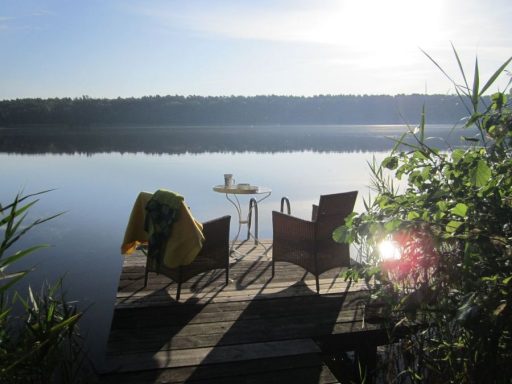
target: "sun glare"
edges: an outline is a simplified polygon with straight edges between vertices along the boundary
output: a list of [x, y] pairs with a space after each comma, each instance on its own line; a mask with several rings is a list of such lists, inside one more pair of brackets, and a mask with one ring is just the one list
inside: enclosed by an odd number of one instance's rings
[[378, 246], [381, 259], [384, 261], [397, 260], [399, 260], [401, 256], [400, 248], [397, 242], [389, 240], [384, 240]]
[[440, 39], [442, 29], [442, 12], [443, 4], [441, 0], [422, 1], [410, 0], [368, 1], [347, 0], [338, 2], [329, 12], [322, 15], [320, 23], [317, 16], [305, 23], [312, 27], [307, 29], [310, 39], [319, 42], [338, 45], [364, 52], [372, 53], [371, 57], [384, 61], [388, 64], [400, 63], [408, 58], [412, 49], [417, 50], [418, 47], [427, 48], [435, 45]]

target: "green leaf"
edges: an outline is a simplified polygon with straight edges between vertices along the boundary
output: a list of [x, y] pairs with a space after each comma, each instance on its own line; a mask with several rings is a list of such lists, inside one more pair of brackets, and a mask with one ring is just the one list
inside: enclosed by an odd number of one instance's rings
[[346, 226], [341, 226], [337, 228], [333, 232], [332, 236], [333, 240], [339, 243], [351, 243], [353, 240], [353, 238], [350, 231], [349, 230]]
[[401, 145], [406, 145], [405, 140], [404, 140], [408, 133], [409, 132], [404, 132], [399, 139], [396, 139], [392, 138], [392, 141], [395, 141], [395, 144], [393, 148], [391, 154], [395, 153], [400, 146]]
[[436, 207], [437, 206], [439, 210], [443, 212], [447, 210], [448, 206], [447, 208], [447, 203], [444, 201], [439, 201], [436, 203]]
[[503, 278], [503, 283], [504, 285], [508, 285], [509, 282], [512, 281], [512, 275], [508, 277], [504, 279]]
[[387, 231], [392, 232], [399, 228], [400, 224], [401, 224], [401, 220], [397, 219], [393, 219], [385, 223], [384, 227]]
[[428, 159], [423, 152], [419, 151], [415, 151], [413, 155], [413, 158], [418, 160], [422, 160], [423, 161], [428, 160]]
[[473, 84], [472, 97], [472, 102], [474, 109], [475, 113], [477, 110], [478, 103], [479, 97], [479, 75], [478, 58], [476, 58], [475, 61], [474, 80]]
[[[458, 64], [459, 69], [461, 73], [462, 77], [464, 81], [465, 87], [467, 89], [469, 89], [469, 87], [465, 73], [464, 69], [457, 51], [452, 42], [451, 46], [457, 62]], [[452, 80], [452, 81], [454, 84], [456, 83]]]
[[461, 138], [465, 141], [474, 142], [478, 142], [481, 140], [478, 138], [464, 136]]
[[351, 212], [345, 219], [345, 226], [350, 227], [353, 223], [354, 219], [357, 215], [357, 213], [355, 212]]
[[14, 285], [25, 276], [27, 275], [27, 273], [31, 270], [26, 270], [28, 271], [22, 271], [6, 275], [1, 277], [0, 280], [9, 280], [9, 282], [0, 286], [0, 294], [7, 291], [8, 289]]
[[51, 189], [39, 192], [30, 194], [25, 196], [22, 196], [19, 194], [16, 195], [14, 202], [11, 203], [5, 206], [0, 206], [0, 212], [10, 209], [14, 206], [16, 206], [20, 203], [32, 197], [47, 193], [52, 191], [55, 189]]
[[48, 247], [47, 245], [38, 245], [26, 249], [22, 251], [17, 252], [13, 255], [9, 257], [0, 260], [0, 271], [4, 271], [5, 268], [16, 261], [29, 254], [32, 253], [37, 250], [40, 249]]
[[491, 170], [487, 164], [486, 160], [480, 159], [477, 164], [476, 168], [471, 169], [469, 174], [472, 185], [479, 187], [481, 187], [487, 184], [491, 177]]
[[454, 163], [458, 163], [464, 156], [464, 151], [460, 149], [456, 149], [452, 152], [451, 156]]
[[507, 304], [506, 302], [502, 303], [493, 311], [493, 313], [496, 316], [502, 315], [501, 314], [504, 310], [506, 308]]
[[480, 91], [479, 97], [480, 96], [482, 96], [485, 91], [492, 85], [497, 78], [505, 69], [511, 61], [512, 57], [509, 58], [509, 59], [505, 61], [505, 62], [490, 78]]
[[[445, 75], [451, 83], [456, 84], [456, 83], [440, 65], [425, 51], [422, 49], [420, 49], [425, 56]], [[465, 81], [465, 77], [464, 72], [456, 51], [452, 44], [453, 49], [458, 62], [459, 62], [459, 66]]]
[[56, 312], [57, 305], [56, 302], [51, 302], [48, 307], [47, 309], [46, 320], [49, 324], [52, 321]]
[[446, 228], [445, 228], [448, 233], [453, 233], [464, 223], [460, 222], [451, 220], [446, 226]]
[[0, 221], [0, 225], [4, 225], [10, 221], [13, 221], [13, 219], [20, 216], [35, 204], [39, 201], [35, 200], [31, 202], [20, 208], [18, 208], [18, 203], [15, 204], [11, 206], [12, 209], [10, 214]]
[[425, 140], [425, 104], [423, 104], [422, 108], [421, 117], [421, 121], [419, 126], [420, 130], [420, 138], [419, 140], [421, 144], [424, 144]]
[[468, 206], [465, 204], [461, 203], [457, 203], [455, 207], [453, 207], [450, 211], [451, 213], [460, 217], [465, 218], [467, 214]]
[[72, 327], [73, 325], [77, 323], [81, 316], [81, 312], [76, 314], [66, 319], [58, 324], [54, 326], [50, 329], [50, 333], [55, 333], [60, 331], [63, 329]]
[[503, 108], [503, 106], [505, 106], [507, 102], [507, 96], [504, 94], [500, 92], [493, 94], [491, 98], [492, 102], [492, 109], [495, 110], [499, 110]]
[[477, 124], [479, 120], [485, 117], [485, 115], [481, 113], [477, 112], [474, 112], [469, 118], [464, 125], [464, 128], [470, 128]]
[[407, 215], [407, 219], [410, 220], [414, 220], [420, 217], [420, 216], [417, 212], [413, 211], [410, 211]]
[[12, 310], [12, 308], [7, 308], [9, 309], [6, 309], [1, 312], [0, 313], [0, 322], [5, 321], [8, 317]]
[[390, 157], [386, 157], [382, 162], [382, 166], [390, 170], [393, 170], [397, 168], [398, 164], [398, 158], [395, 156], [388, 156]]

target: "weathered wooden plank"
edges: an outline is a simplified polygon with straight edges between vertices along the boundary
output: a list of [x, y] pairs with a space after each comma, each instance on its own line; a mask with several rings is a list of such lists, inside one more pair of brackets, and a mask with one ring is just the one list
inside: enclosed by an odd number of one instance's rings
[[[255, 289], [260, 291], [266, 288], [285, 288], [294, 285], [306, 287], [313, 290], [316, 290], [314, 279], [305, 279], [301, 277], [284, 279], [280, 278], [271, 279], [270, 275], [266, 277], [259, 277], [252, 279], [250, 276], [243, 280], [231, 275], [229, 284], [225, 286], [225, 277], [222, 276], [217, 279], [207, 280], [191, 280], [182, 285], [182, 292], [192, 292], [198, 294], [205, 292], [214, 290], [224, 294], [235, 291]], [[177, 284], [171, 280], [166, 278], [161, 278], [158, 280], [150, 278], [148, 286], [144, 288], [142, 277], [138, 280], [134, 280], [129, 282], [124, 281], [120, 282], [119, 291], [119, 297], [124, 297], [132, 295], [142, 295], [148, 292], [156, 292], [166, 290], [174, 293], [177, 288]], [[326, 289], [329, 291], [343, 289], [348, 287], [348, 283], [341, 279], [327, 278], [322, 277], [319, 282], [322, 286], [322, 293], [326, 293]], [[359, 283], [358, 286], [362, 286], [366, 288], [365, 284]]]
[[[175, 335], [163, 334], [160, 339], [151, 334], [143, 337], [128, 333], [123, 333], [124, 340], [112, 340], [109, 344], [109, 356], [120, 355], [134, 352], [149, 351], [153, 352], [160, 351], [219, 346], [240, 343], [265, 342], [271, 340], [285, 340], [300, 336], [304, 338], [321, 339], [326, 337], [336, 341], [338, 348], [344, 350], [352, 350], [360, 343], [359, 334], [364, 334], [370, 338], [374, 338], [379, 345], [385, 343], [387, 336], [378, 324], [364, 324], [360, 322], [336, 323], [329, 326], [323, 325], [313, 325], [305, 326], [299, 329], [293, 327], [278, 329], [269, 328], [262, 333], [255, 330], [251, 333], [245, 330], [237, 329], [224, 333], [219, 333], [184, 335], [180, 333]], [[122, 335], [118, 334], [116, 338]]]
[[[237, 281], [232, 281], [226, 286], [223, 277], [221, 281], [197, 284], [182, 284], [182, 292], [185, 293], [199, 295], [214, 292], [219, 296], [258, 294], [291, 288], [316, 292], [315, 281], [290, 280], [286, 281], [276, 280], [261, 280], [242, 284]], [[173, 282], [168, 281], [160, 285], [152, 284], [144, 289], [138, 286], [127, 287], [117, 293], [117, 298], [121, 298], [146, 296], [150, 294], [175, 294], [178, 285]], [[340, 280], [335, 281], [331, 279], [320, 279], [321, 293], [341, 292], [350, 289], [368, 289], [366, 284], [362, 282], [350, 284]]]
[[[350, 313], [345, 316], [339, 314], [338, 318], [316, 321], [311, 317], [283, 319], [274, 323], [262, 320], [252, 322], [236, 322], [231, 328], [227, 328], [231, 322], [222, 322], [218, 324], [206, 326], [204, 324], [187, 327], [180, 329], [152, 328], [147, 331], [138, 332], [133, 330], [113, 330], [109, 346], [109, 355], [123, 354], [129, 351], [136, 351], [181, 349], [225, 345], [239, 343], [248, 343], [299, 338], [314, 338], [321, 337], [327, 334], [334, 334], [352, 331], [357, 327], [361, 329], [362, 323], [353, 322], [356, 313]], [[369, 330], [371, 326], [368, 326], [364, 329]]]
[[[259, 268], [244, 272], [236, 269], [231, 269], [229, 275], [230, 281], [236, 281], [241, 285], [249, 285], [255, 283], [262, 284], [269, 281], [278, 282], [303, 281], [315, 281], [314, 276], [305, 272], [304, 270], [290, 271], [285, 267], [277, 268], [273, 279], [271, 275], [271, 268], [269, 264], [269, 268]], [[130, 290], [141, 289], [143, 286], [143, 270], [124, 273], [120, 279], [119, 290]], [[217, 270], [196, 276], [184, 284], [184, 286], [190, 286], [194, 285], [203, 286], [207, 283], [224, 283], [225, 275], [223, 270]], [[145, 289], [154, 289], [158, 286], [167, 285], [174, 282], [165, 276], [150, 273], [148, 277], [148, 287]], [[334, 273], [328, 274], [322, 274], [321, 278], [342, 281], [342, 279], [334, 275]], [[340, 270], [335, 274], [339, 275]]]
[[210, 382], [227, 383], [233, 382], [238, 383], [320, 383], [325, 384], [338, 382], [330, 370], [325, 366], [320, 355], [315, 353], [281, 357], [267, 358], [255, 360], [241, 361], [236, 364], [225, 363], [221, 364], [214, 364], [197, 367], [193, 366], [156, 370], [147, 370], [135, 372], [112, 374], [104, 375], [102, 384], [114, 384], [118, 383], [129, 384], [141, 383], [170, 384], [176, 384], [185, 382], [192, 383]]
[[193, 348], [240, 343], [247, 343], [298, 338], [320, 338], [326, 335], [335, 335], [339, 334], [365, 332], [378, 327], [370, 324], [365, 325], [364, 330], [362, 322], [341, 322], [330, 324], [313, 324], [267, 327], [243, 329], [242, 324], [232, 329], [214, 332], [199, 332], [195, 333], [189, 329], [184, 329], [183, 332], [174, 333], [162, 331], [161, 333], [142, 333], [123, 331], [116, 331], [109, 344], [109, 355], [122, 354], [129, 351], [148, 351]]
[[[241, 282], [238, 280], [231, 281], [226, 287], [223, 277], [221, 281], [212, 281], [208, 283], [205, 282], [201, 284], [197, 282], [183, 283], [182, 288], [183, 293], [187, 292], [198, 294], [209, 291], [214, 291], [221, 295], [239, 294], [251, 292], [255, 292], [259, 293], [267, 291], [290, 288], [299, 289], [307, 289], [311, 290], [312, 286], [316, 291], [315, 284], [315, 280], [286, 280], [270, 279], [270, 277], [265, 280], [259, 281]], [[150, 293], [161, 294], [165, 292], [173, 292], [178, 285], [169, 279], [165, 279], [163, 283], [159, 284], [154, 283], [149, 285], [143, 290], [142, 287], [133, 287], [133, 289], [124, 289], [116, 294], [119, 298], [143, 296]], [[333, 290], [364, 289], [368, 289], [367, 285], [361, 281], [357, 283], [350, 282], [346, 282], [341, 279], [326, 278], [322, 277], [319, 281], [322, 293], [326, 293]]]
[[[362, 310], [362, 306], [358, 304], [358, 299], [354, 299], [351, 304], [344, 305], [346, 299], [342, 297], [336, 298], [330, 298], [318, 297], [304, 297], [300, 300], [292, 300], [288, 298], [281, 300], [253, 302], [243, 302], [235, 307], [227, 304], [234, 304], [232, 303], [212, 304], [204, 307], [192, 308], [188, 311], [184, 312], [170, 309], [159, 313], [156, 309], [151, 311], [153, 317], [141, 317], [136, 314], [145, 310], [128, 311], [124, 318], [116, 316], [113, 323], [112, 329], [133, 328], [154, 328], [158, 326], [168, 328], [173, 325], [180, 327], [186, 325], [203, 324], [207, 325], [212, 322], [229, 321], [237, 322], [246, 321], [252, 322], [260, 320], [270, 323], [282, 319], [311, 317], [315, 318], [324, 317], [329, 314], [334, 314], [348, 318], [356, 312]], [[364, 299], [364, 292], [362, 292], [359, 299]], [[124, 321], [121, 327], [117, 321]]]
[[[251, 271], [255, 271], [262, 272], [260, 271], [270, 272], [271, 260], [264, 258], [263, 259], [253, 260], [242, 260], [229, 262], [230, 272], [241, 273], [239, 272], [246, 273]], [[138, 274], [144, 271], [145, 261], [136, 263], [127, 263], [125, 262], [133, 257], [131, 256], [124, 257], [123, 273], [122, 277], [124, 276], [128, 278], [134, 274]], [[285, 262], [276, 262], [275, 265], [276, 272], [280, 270], [285, 270], [289, 273], [296, 273], [303, 274], [306, 272], [302, 268], [291, 263]], [[325, 271], [326, 274], [333, 274], [334, 272]], [[248, 266], [251, 269], [247, 270]]]
[[[292, 297], [293, 295], [298, 296], [316, 296], [316, 293], [308, 289], [292, 291], [284, 290], [272, 293], [259, 295], [257, 294], [249, 295], [245, 294], [233, 296], [222, 296], [218, 295], [213, 292], [205, 293], [201, 295], [193, 294], [183, 294], [179, 302], [187, 305], [191, 304], [221, 303], [226, 302], [267, 300], [274, 299]], [[132, 298], [130, 297], [119, 300], [115, 305], [119, 308], [126, 308], [156, 306], [176, 305], [176, 301], [172, 298], [170, 294], [164, 295], [151, 295]], [[334, 293], [341, 293], [344, 291], [340, 289], [341, 290], [333, 290]]]
[[[220, 287], [209, 287], [209, 289], [195, 292], [190, 290], [182, 289], [182, 297], [178, 303], [175, 299], [175, 292], [171, 289], [162, 289], [155, 291], [138, 291], [131, 293], [123, 293], [118, 296], [117, 303], [126, 303], [138, 301], [154, 302], [163, 301], [182, 306], [193, 304], [205, 304], [217, 302], [241, 301], [255, 299], [273, 299], [298, 296], [317, 296], [316, 291], [312, 290], [310, 286], [301, 282], [297, 282], [286, 286], [277, 286], [269, 285], [263, 288], [248, 288], [237, 290], [230, 290]], [[349, 286], [341, 285], [320, 284], [320, 292], [322, 296], [337, 294], [342, 294], [348, 291], [368, 291], [367, 285], [361, 284], [353, 285]]]
[[[173, 348], [183, 348], [213, 345], [224, 343], [246, 342], [277, 339], [307, 337], [314, 337], [351, 330], [355, 327], [362, 327], [360, 322], [362, 309], [341, 309], [342, 303], [324, 303], [321, 310], [314, 306], [305, 306], [298, 304], [293, 306], [279, 305], [268, 305], [266, 310], [262, 307], [254, 308], [250, 306], [240, 313], [240, 317], [226, 322], [220, 315], [216, 322], [212, 321], [215, 317], [207, 317], [208, 322], [203, 322], [192, 313], [188, 317], [195, 320], [187, 322], [185, 317], [182, 323], [166, 324], [165, 322], [145, 327], [145, 323], [138, 323], [138, 327], [128, 326], [124, 328], [112, 328], [110, 342], [111, 352], [126, 350], [128, 344], [140, 349]], [[350, 323], [341, 329], [337, 323]], [[212, 313], [213, 316], [223, 313]]]
[[[115, 312], [112, 324], [112, 329], [123, 329], [193, 324], [244, 319], [245, 320], [299, 315], [304, 313], [305, 309], [313, 313], [321, 313], [339, 309], [327, 300], [319, 300], [317, 296], [304, 296], [298, 297], [283, 298], [276, 306], [260, 300], [250, 302], [244, 301], [192, 306], [182, 306], [178, 311], [173, 307], [157, 307], [125, 309], [120, 309]], [[354, 310], [369, 294], [363, 290], [345, 295], [340, 293], [338, 301], [342, 301], [343, 311]], [[337, 300], [336, 295], [328, 299]], [[249, 304], [251, 310], [247, 311]]]
[[[274, 278], [272, 279], [270, 275], [264, 278], [259, 278], [253, 279], [249, 277], [242, 279], [238, 276], [230, 275], [230, 283], [224, 288], [227, 290], [238, 290], [250, 288], [263, 288], [267, 286], [281, 286], [285, 287], [300, 282], [305, 285], [315, 284], [315, 279], [303, 278], [293, 278], [289, 276], [288, 279], [280, 278]], [[131, 283], [134, 289], [130, 290], [124, 289], [117, 292], [121, 296], [140, 291], [149, 291], [160, 288], [167, 287], [177, 287], [176, 283], [167, 277], [155, 275], [153, 279], [148, 280], [148, 286], [144, 288], [142, 286], [138, 287]], [[182, 288], [188, 288], [193, 287], [196, 289], [200, 287], [206, 287], [210, 285], [215, 286], [225, 286], [225, 275], [223, 274], [215, 279], [209, 279], [205, 276], [202, 276], [202, 279], [192, 279], [182, 284]], [[350, 284], [341, 278], [327, 277], [322, 275], [319, 280], [322, 285], [335, 284], [345, 286]], [[144, 278], [140, 274], [140, 279]]]
[[[218, 299], [225, 297], [249, 297], [259, 295], [286, 294], [290, 295], [305, 294], [317, 294], [311, 288], [312, 284], [308, 284], [301, 282], [290, 282], [286, 284], [274, 284], [270, 283], [266, 285], [255, 285], [240, 289], [230, 289], [229, 286], [210, 286], [209, 289], [194, 291], [187, 290], [186, 287], [182, 287], [182, 292], [184, 296], [205, 297], [209, 294], [214, 296]], [[146, 290], [142, 290], [131, 292], [118, 292], [117, 297], [119, 300], [128, 299], [137, 299], [147, 297], [154, 300], [158, 296], [166, 297], [173, 296], [174, 289], [170, 287], [156, 291]], [[367, 286], [363, 283], [355, 284], [337, 283], [333, 284], [325, 280], [320, 282], [320, 292], [325, 294], [332, 293], [342, 293], [350, 290], [367, 290]]]
[[221, 346], [208, 348], [199, 348], [176, 350], [159, 351], [155, 353], [142, 353], [126, 354], [118, 356], [113, 356], [107, 359], [107, 370], [113, 372], [126, 372], [151, 369], [157, 369], [198, 365], [227, 363], [225, 362], [235, 363], [241, 361], [287, 356], [316, 353], [321, 352], [317, 345], [310, 339], [299, 339], [295, 340], [276, 341], [261, 343], [241, 344]]

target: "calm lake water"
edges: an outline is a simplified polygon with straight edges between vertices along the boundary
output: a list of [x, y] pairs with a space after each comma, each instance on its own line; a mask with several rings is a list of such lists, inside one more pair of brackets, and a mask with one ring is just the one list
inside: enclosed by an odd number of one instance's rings
[[[42, 196], [30, 213], [29, 219], [47, 216], [64, 211], [64, 215], [43, 225], [26, 235], [19, 247], [47, 242], [51, 247], [32, 255], [24, 261], [24, 265], [37, 267], [30, 277], [31, 286], [37, 287], [45, 280], [54, 281], [63, 275], [68, 299], [78, 301], [81, 308], [88, 308], [81, 325], [94, 361], [100, 366], [105, 349], [122, 262], [120, 246], [133, 202], [140, 191], [154, 191], [160, 188], [171, 189], [183, 195], [196, 218], [203, 221], [227, 214], [232, 216], [232, 236], [237, 228], [237, 214], [224, 195], [213, 191], [211, 187], [223, 183], [223, 173], [233, 173], [237, 183], [247, 183], [272, 188], [272, 195], [259, 205], [260, 238], [272, 238], [271, 211], [278, 210], [281, 196], [288, 196], [292, 204], [292, 215], [308, 219], [311, 214], [311, 204], [317, 203], [320, 195], [352, 190], [360, 191], [355, 210], [361, 211], [363, 198], [368, 196], [369, 175], [367, 162], [374, 156], [378, 161], [384, 159], [392, 143], [383, 136], [399, 136], [406, 128], [402, 126], [362, 126], [357, 129], [374, 142], [377, 131], [383, 143], [373, 151], [357, 151], [357, 142], [361, 143], [360, 148], [366, 149], [364, 135], [355, 136], [353, 127], [344, 135], [343, 127], [328, 127], [335, 135], [323, 135], [330, 152], [321, 152], [321, 148], [309, 149], [306, 143], [304, 148], [258, 152], [247, 145], [248, 151], [214, 152], [201, 152], [199, 145], [193, 153], [122, 153], [115, 151], [96, 153], [89, 148], [86, 153], [56, 153], [34, 154], [0, 152], [1, 176], [0, 202], [4, 204], [11, 201], [17, 192], [22, 191], [26, 194], [49, 189], [56, 189]], [[334, 139], [352, 148], [350, 152], [332, 150]], [[315, 131], [305, 133], [318, 145], [315, 134], [322, 131], [318, 126]], [[436, 126], [434, 130], [445, 133], [449, 131], [450, 127]], [[265, 138], [275, 148], [272, 134]], [[246, 206], [249, 197], [241, 196], [242, 203]]]

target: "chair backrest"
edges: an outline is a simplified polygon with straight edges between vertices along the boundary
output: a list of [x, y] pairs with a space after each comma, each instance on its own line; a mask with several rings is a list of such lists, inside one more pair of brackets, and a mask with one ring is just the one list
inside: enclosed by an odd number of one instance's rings
[[333, 231], [338, 227], [344, 224], [346, 217], [353, 211], [358, 191], [353, 191], [349, 192], [326, 195], [321, 195], [316, 218], [316, 233], [317, 241], [325, 244], [334, 244], [332, 237]]
[[341, 216], [345, 217], [353, 211], [358, 192], [356, 191], [351, 191], [342, 193], [326, 195], [321, 195], [319, 204], [318, 209], [318, 218], [322, 217], [335, 216]]

